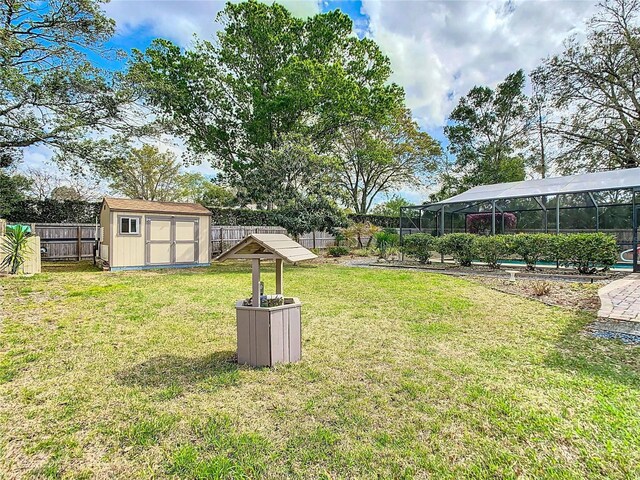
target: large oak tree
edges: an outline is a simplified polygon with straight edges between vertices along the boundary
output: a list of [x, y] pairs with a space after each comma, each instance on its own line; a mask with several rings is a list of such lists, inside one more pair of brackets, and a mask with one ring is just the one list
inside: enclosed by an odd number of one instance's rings
[[560, 140], [557, 166], [561, 172], [592, 171], [640, 166], [640, 0], [607, 0], [601, 4], [598, 12], [588, 23], [589, 28], [586, 41], [582, 44], [577, 36], [568, 39], [563, 53], [549, 58], [533, 74], [534, 80], [545, 87], [556, 110], [546, 121], [548, 131]]
[[[325, 187], [318, 169], [328, 170], [332, 164], [329, 153], [336, 137], [342, 129], [373, 124], [384, 118], [392, 108], [402, 102], [403, 90], [389, 81], [391, 71], [389, 61], [371, 40], [358, 38], [352, 34], [352, 23], [348, 16], [338, 11], [320, 14], [307, 19], [294, 18], [283, 6], [248, 2], [228, 4], [217, 19], [224, 26], [214, 41], [198, 39], [192, 49], [184, 50], [166, 40], [156, 40], [144, 54], [139, 51], [132, 72], [140, 79], [148, 101], [184, 140], [194, 158], [208, 157], [230, 186], [236, 188], [239, 196], [264, 206], [282, 207], [301, 200], [300, 191], [306, 197], [325, 196]], [[288, 164], [285, 157], [290, 154], [292, 158]]]
[[429, 134], [420, 131], [409, 110], [398, 108], [389, 113], [388, 118], [371, 125], [346, 127], [342, 129], [335, 147], [338, 168], [336, 174], [336, 183], [340, 187], [345, 203], [357, 213], [367, 214], [379, 194], [391, 192], [403, 187], [416, 187], [425, 184], [429, 173], [435, 169], [435, 160], [442, 154], [440, 146]]
[[455, 156], [455, 162], [452, 169], [443, 177], [444, 181], [440, 195], [434, 195], [434, 199], [458, 193], [476, 185], [491, 184], [523, 180], [525, 176], [525, 162], [524, 151], [528, 141], [528, 131], [531, 127], [529, 103], [524, 93], [525, 77], [523, 70], [508, 75], [495, 89], [484, 86], [474, 86], [466, 96], [461, 98], [449, 117], [450, 124], [445, 127], [445, 134], [449, 141], [449, 152]]
[[87, 133], [121, 124], [125, 116], [121, 107], [132, 100], [130, 90], [117, 88], [117, 76], [95, 66], [88, 56], [103, 56], [113, 54], [105, 45], [114, 32], [115, 24], [102, 13], [102, 0], [51, 0], [44, 2], [17, 0], [0, 0], [0, 150], [1, 164], [6, 165], [19, 158], [24, 148], [35, 145], [46, 145], [64, 157], [86, 154], [91, 143], [87, 139]]

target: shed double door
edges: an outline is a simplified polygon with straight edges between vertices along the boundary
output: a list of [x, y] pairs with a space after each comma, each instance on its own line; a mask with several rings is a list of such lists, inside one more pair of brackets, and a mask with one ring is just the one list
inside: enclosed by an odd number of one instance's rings
[[199, 222], [198, 218], [147, 216], [146, 221], [146, 253], [145, 260], [147, 265], [165, 265], [197, 263], [199, 252], [198, 244], [199, 232]]

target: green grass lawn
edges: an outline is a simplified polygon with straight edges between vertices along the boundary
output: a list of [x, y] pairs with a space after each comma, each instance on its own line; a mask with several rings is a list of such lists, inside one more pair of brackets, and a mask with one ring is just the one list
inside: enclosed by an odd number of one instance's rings
[[[0, 278], [0, 471], [8, 478], [457, 478], [637, 478], [640, 474], [640, 359], [638, 348], [588, 337], [580, 333], [591, 315], [546, 306], [456, 278], [423, 273], [320, 266], [285, 267], [285, 292], [303, 300], [303, 362], [271, 369], [239, 368], [235, 363], [235, 300], [250, 295], [250, 267], [230, 264], [200, 270], [109, 273], [60, 269], [30, 278]], [[274, 271], [267, 266], [264, 276], [268, 292], [274, 289]]]

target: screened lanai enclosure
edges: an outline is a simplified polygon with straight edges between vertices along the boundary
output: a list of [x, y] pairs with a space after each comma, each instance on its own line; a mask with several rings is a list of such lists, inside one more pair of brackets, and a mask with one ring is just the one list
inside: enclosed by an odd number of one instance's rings
[[438, 235], [461, 232], [483, 234], [540, 233], [567, 233], [598, 232], [609, 233], [616, 237], [620, 252], [619, 263], [640, 271], [638, 257], [638, 225], [640, 217], [640, 168], [629, 169], [479, 186], [440, 202], [401, 208], [401, 242], [404, 235], [420, 232]]

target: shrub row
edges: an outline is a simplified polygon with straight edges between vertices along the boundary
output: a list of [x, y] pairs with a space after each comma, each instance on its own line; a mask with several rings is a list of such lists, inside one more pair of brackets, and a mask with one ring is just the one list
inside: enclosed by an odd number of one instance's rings
[[[286, 226], [281, 224], [288, 222], [283, 222], [283, 212], [276, 210], [255, 210], [240, 208], [224, 208], [208, 207], [212, 214], [212, 218], [213, 224], [222, 225], [259, 226], [269, 226], [273, 225]], [[347, 214], [348, 220], [353, 223], [370, 223], [379, 227], [384, 228], [388, 227], [397, 228], [399, 224], [399, 218], [380, 215]]]
[[9, 211], [5, 212], [6, 219], [11, 222], [30, 223], [94, 223], [99, 215], [101, 203], [97, 202], [73, 201], [60, 201], [48, 199], [39, 201], [29, 200], [14, 202]]
[[606, 271], [617, 262], [618, 248], [615, 237], [601, 233], [562, 234], [557, 235], [547, 234], [528, 234], [481, 236], [465, 233], [455, 233], [436, 238], [428, 234], [412, 234], [404, 238], [402, 250], [406, 254], [415, 258], [422, 263], [428, 263], [432, 252], [452, 256], [456, 262], [463, 266], [469, 266], [473, 260], [483, 261], [493, 268], [498, 268], [500, 260], [509, 257], [523, 259], [528, 269], [533, 269], [540, 260], [554, 261], [563, 266], [576, 268], [580, 273], [591, 274], [599, 269]]

